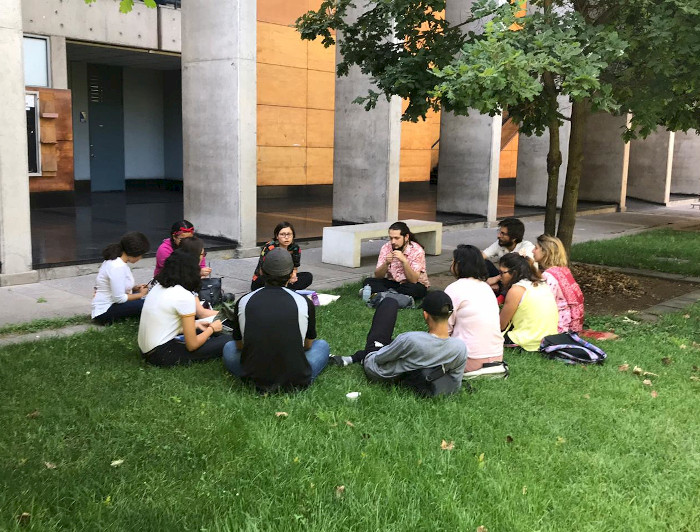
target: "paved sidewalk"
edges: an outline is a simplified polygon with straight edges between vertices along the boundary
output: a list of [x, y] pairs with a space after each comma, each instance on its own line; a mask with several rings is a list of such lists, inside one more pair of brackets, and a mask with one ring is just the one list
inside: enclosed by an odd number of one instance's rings
[[[70, 277], [46, 280], [33, 284], [0, 288], [0, 325], [20, 323], [42, 318], [67, 317], [89, 313], [95, 275], [99, 265], [78, 268], [81, 274]], [[652, 228], [673, 225], [700, 225], [700, 211], [687, 205], [666, 208], [634, 203], [628, 212], [586, 215], [578, 218], [574, 238], [575, 242], [606, 239], [639, 232]], [[320, 241], [302, 244], [302, 270], [312, 272], [314, 276], [313, 288], [322, 291], [360, 280], [373, 272], [379, 250], [385, 240], [375, 240], [362, 243], [362, 264], [360, 268], [349, 268], [321, 263]], [[482, 250], [496, 239], [495, 228], [449, 226], [444, 229], [442, 255], [427, 258], [429, 275], [449, 270], [453, 249], [459, 244], [474, 244]], [[208, 254], [214, 275], [223, 277], [224, 290], [239, 295], [248, 292], [251, 276], [258, 258], [231, 259], [227, 257], [227, 251]], [[133, 270], [136, 283], [148, 282], [152, 276], [154, 259], [143, 259]], [[533, 241], [543, 231], [543, 217], [523, 218], [526, 225], [525, 239]]]

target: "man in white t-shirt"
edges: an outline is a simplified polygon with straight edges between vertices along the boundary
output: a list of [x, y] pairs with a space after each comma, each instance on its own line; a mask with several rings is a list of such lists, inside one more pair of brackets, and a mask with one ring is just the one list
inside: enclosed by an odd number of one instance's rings
[[499, 221], [498, 226], [497, 241], [482, 251], [483, 256], [486, 262], [489, 277], [488, 284], [496, 291], [500, 281], [500, 277], [498, 269], [496, 265], [501, 257], [508, 253], [514, 252], [534, 260], [533, 253], [535, 246], [529, 241], [523, 240], [525, 229], [523, 222], [515, 217], [509, 217]]

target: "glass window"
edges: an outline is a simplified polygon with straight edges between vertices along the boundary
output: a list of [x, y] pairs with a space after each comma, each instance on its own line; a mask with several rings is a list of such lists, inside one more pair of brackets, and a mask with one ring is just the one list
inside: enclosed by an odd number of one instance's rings
[[27, 37], [25, 36], [23, 40], [24, 54], [24, 65], [25, 85], [30, 86], [49, 87], [48, 48], [48, 39], [39, 37]]
[[40, 175], [40, 153], [39, 132], [38, 99], [38, 94], [29, 92], [25, 94], [25, 106], [27, 122], [28, 167], [30, 175]]

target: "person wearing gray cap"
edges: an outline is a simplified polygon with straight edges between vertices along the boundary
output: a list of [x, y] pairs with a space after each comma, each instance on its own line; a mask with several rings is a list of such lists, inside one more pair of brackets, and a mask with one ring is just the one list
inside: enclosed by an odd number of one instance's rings
[[326, 340], [316, 339], [315, 307], [309, 299], [286, 288], [294, 268], [292, 257], [288, 251], [280, 247], [269, 251], [263, 264], [263, 272], [265, 276], [265, 286], [247, 294], [240, 298], [234, 307], [235, 318], [232, 322], [233, 340], [224, 346], [223, 355], [224, 364], [228, 371], [245, 381], [252, 382], [260, 391], [267, 392], [290, 390], [309, 386], [328, 364], [330, 348]]
[[465, 344], [460, 340], [449, 336], [448, 319], [453, 311], [452, 301], [445, 292], [438, 290], [428, 292], [422, 302], [423, 316], [429, 332], [415, 331], [400, 334], [392, 341], [392, 336], [398, 312], [398, 302], [394, 299], [388, 298], [383, 300], [376, 310], [364, 349], [358, 351], [351, 357], [331, 356], [332, 363], [341, 366], [357, 363], [363, 364], [365, 374], [370, 381], [401, 384], [409, 387], [421, 395], [429, 396], [452, 394], [460, 389], [467, 357]]

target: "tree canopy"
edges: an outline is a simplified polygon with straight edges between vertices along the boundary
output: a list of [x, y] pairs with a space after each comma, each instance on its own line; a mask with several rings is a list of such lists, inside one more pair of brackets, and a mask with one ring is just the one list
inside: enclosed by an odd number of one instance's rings
[[[493, 116], [506, 110], [524, 134], [550, 133], [550, 148], [547, 161], [549, 179], [545, 231], [554, 235], [559, 168], [562, 160], [559, 148], [559, 128], [565, 120], [571, 120], [567, 177], [558, 234], [568, 248], [573, 235], [582, 159], [585, 119], [592, 110], [635, 114], [625, 138], [645, 137], [658, 126], [684, 131], [700, 126], [698, 111], [700, 60], [698, 32], [700, 14], [697, 0], [531, 0], [525, 11], [522, 0], [502, 3], [496, 0], [474, 0], [466, 20], [445, 20], [446, 0], [324, 0], [319, 9], [305, 14], [296, 22], [303, 39], [321, 38], [327, 47], [335, 43], [335, 31], [341, 35], [339, 45], [342, 56], [336, 74], [345, 75], [353, 64], [373, 79], [377, 88], [355, 100], [371, 110], [379, 97], [399, 96], [409, 101], [402, 119], [417, 121], [430, 109], [443, 109], [463, 116], [475, 111]], [[563, 99], [571, 101], [571, 118], [563, 116], [557, 103]]]

